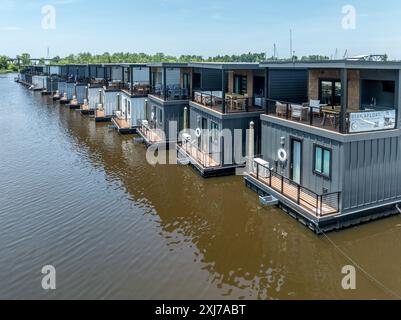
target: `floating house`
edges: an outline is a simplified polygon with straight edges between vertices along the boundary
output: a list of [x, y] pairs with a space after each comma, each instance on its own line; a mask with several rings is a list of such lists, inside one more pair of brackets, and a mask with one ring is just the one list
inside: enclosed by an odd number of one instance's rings
[[117, 96], [117, 106], [113, 116], [112, 120], [119, 133], [124, 134], [130, 134], [135, 133], [137, 128], [141, 123], [145, 116], [145, 106], [148, 95], [150, 91], [150, 78], [149, 67], [144, 64], [127, 64], [125, 65], [121, 65], [123, 78], [120, 92]]
[[100, 102], [95, 112], [95, 118], [96, 122], [111, 122], [117, 108], [117, 98], [121, 91], [123, 85], [124, 79], [124, 69], [122, 65], [116, 64], [105, 64], [101, 66], [104, 68], [104, 81], [103, 86], [100, 90]]
[[162, 144], [168, 146], [177, 142], [179, 138], [179, 132], [184, 128], [184, 109], [189, 107], [189, 102], [192, 90], [192, 69], [186, 63], [154, 63], [148, 65], [150, 74], [150, 91], [147, 101], [145, 101], [145, 114], [137, 131], [147, 145], [158, 144]]
[[[401, 89], [401, 63], [344, 60], [340, 61], [280, 63], [268, 62], [261, 64], [268, 74], [283, 69], [299, 70], [304, 69], [308, 70], [308, 80], [307, 99], [295, 99], [291, 100], [275, 99], [269, 91], [264, 115], [261, 115], [261, 157], [257, 157], [252, 162], [249, 175], [245, 179], [247, 185], [258, 192], [261, 197], [279, 205], [286, 212], [317, 233], [340, 229], [383, 217], [400, 213], [401, 193], [401, 133], [399, 125], [400, 121]], [[293, 90], [293, 86], [288, 86], [286, 90]]]
[[99, 64], [99, 65], [94, 64], [92, 65], [88, 65], [88, 75], [89, 81], [88, 79], [87, 94], [87, 106], [86, 104], [83, 110], [81, 107], [81, 114], [94, 116], [96, 110], [102, 102], [103, 92], [103, 88], [106, 84], [106, 75], [105, 71], [106, 69], [103, 65]]
[[[188, 159], [190, 164], [204, 177], [236, 174], [237, 169], [245, 167], [248, 152], [250, 146], [249, 135], [251, 131], [254, 137], [251, 148], [255, 154], [260, 154], [260, 133], [261, 123], [260, 116], [264, 112], [265, 94], [270, 87], [274, 88], [276, 97], [283, 99], [291, 98], [288, 92], [288, 87], [300, 87], [306, 91], [307, 83], [307, 70], [291, 70], [283, 69], [269, 75], [258, 63], [192, 63], [188, 65], [193, 68], [193, 92], [189, 106], [188, 125], [186, 126], [189, 130], [177, 147], [181, 156]], [[295, 89], [292, 95], [299, 94]]]

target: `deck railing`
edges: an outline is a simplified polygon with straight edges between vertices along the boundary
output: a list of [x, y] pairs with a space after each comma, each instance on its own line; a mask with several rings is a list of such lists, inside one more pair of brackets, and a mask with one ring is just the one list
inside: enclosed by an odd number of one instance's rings
[[[398, 111], [393, 108], [381, 108], [373, 106], [367, 110], [352, 110], [342, 113], [341, 106], [330, 106], [322, 104], [314, 106], [309, 103], [303, 102], [305, 99], [300, 98], [283, 101], [269, 99], [265, 99], [265, 106], [266, 114], [315, 127], [346, 134], [362, 132], [382, 131], [397, 128]], [[356, 124], [358, 128], [354, 128], [355, 124], [354, 119], [368, 114], [373, 115], [371, 119], [363, 119]], [[380, 116], [374, 116], [379, 114], [384, 114], [380, 120]], [[344, 125], [340, 124], [344, 121]], [[370, 123], [372, 125], [366, 125]]]
[[204, 168], [213, 168], [221, 166], [221, 156], [222, 156], [221, 152], [207, 152], [202, 149], [195, 143], [187, 140], [183, 140], [182, 142], [177, 145], [187, 154], [187, 155], [191, 157], [195, 160]]
[[[263, 98], [259, 97], [225, 97], [225, 100], [221, 97], [216, 95], [213, 91], [207, 92], [206, 90], [201, 92], [193, 92], [192, 97], [192, 101], [199, 104], [221, 113], [235, 113], [252, 112], [263, 111]], [[223, 99], [225, 103], [223, 107]]]
[[266, 185], [275, 191], [283, 195], [310, 213], [319, 218], [340, 213], [340, 202], [341, 192], [337, 192], [322, 194], [318, 194], [275, 172], [266, 165], [255, 162], [254, 165], [254, 170], [251, 174], [259, 181]]
[[150, 125], [145, 124], [145, 120], [138, 120], [138, 129], [143, 136], [148, 140], [148, 142], [152, 144], [157, 143], [164, 142], [162, 141], [166, 139], [163, 139], [161, 133], [157, 132], [157, 129], [154, 129], [149, 126]]
[[150, 94], [154, 95], [166, 101], [170, 101], [189, 100], [190, 98], [190, 90], [185, 88], [182, 88], [178, 86], [168, 86], [166, 87], [159, 85], [155, 86], [151, 86], [150, 89]]

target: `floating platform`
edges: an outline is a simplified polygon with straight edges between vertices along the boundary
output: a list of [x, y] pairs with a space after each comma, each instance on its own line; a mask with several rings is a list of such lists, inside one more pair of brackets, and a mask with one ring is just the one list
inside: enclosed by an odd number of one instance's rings
[[106, 117], [95, 117], [95, 122], [100, 123], [105, 123], [110, 122], [112, 121], [112, 117], [104, 116]]
[[87, 116], [93, 116], [95, 114], [95, 110], [93, 109], [87, 109], [85, 110], [81, 109], [80, 112], [82, 115]]
[[230, 166], [226, 166], [206, 167], [203, 166], [199, 163], [195, 159], [179, 146], [177, 146], [178, 158], [186, 160], [180, 164], [186, 164], [192, 167], [201, 177], [206, 178], [211, 178], [229, 176], [235, 175], [238, 169], [246, 167], [244, 166], [234, 165]]
[[59, 99], [60, 104], [64, 105], [68, 105], [70, 102], [69, 100], [65, 100], [61, 98], [60, 101]]
[[[123, 122], [122, 120], [120, 121], [117, 119], [113, 117], [112, 120], [113, 125], [114, 123], [115, 128], [118, 132], [120, 134], [126, 135], [130, 134], [134, 134], [137, 133], [137, 128], [132, 127], [128, 127], [125, 120]], [[121, 126], [121, 122], [127, 125], [125, 127]]]
[[78, 104], [68, 104], [67, 106], [72, 110], [77, 110], [81, 108], [82, 107]]
[[322, 218], [318, 218], [301, 211], [297, 209], [297, 206], [292, 204], [290, 200], [278, 193], [274, 194], [265, 186], [260, 182], [251, 176], [247, 176], [244, 178], [246, 186], [257, 193], [261, 197], [271, 197], [277, 200], [277, 205], [281, 210], [318, 235], [320, 235], [324, 233], [338, 231], [388, 217], [398, 215], [401, 213], [395, 204], [365, 211], [343, 214], [338, 214]]

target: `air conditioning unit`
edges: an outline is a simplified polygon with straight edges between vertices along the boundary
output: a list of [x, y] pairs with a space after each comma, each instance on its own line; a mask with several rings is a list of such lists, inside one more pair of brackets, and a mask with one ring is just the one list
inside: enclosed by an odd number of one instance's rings
[[255, 158], [254, 161], [254, 171], [256, 175], [258, 169], [259, 171], [259, 177], [264, 178], [269, 178], [270, 174], [269, 170], [270, 166], [269, 162], [266, 161], [260, 158]]
[[182, 136], [182, 140], [185, 142], [186, 142], [190, 143], [192, 138], [191, 139], [191, 135], [186, 133], [185, 132]]

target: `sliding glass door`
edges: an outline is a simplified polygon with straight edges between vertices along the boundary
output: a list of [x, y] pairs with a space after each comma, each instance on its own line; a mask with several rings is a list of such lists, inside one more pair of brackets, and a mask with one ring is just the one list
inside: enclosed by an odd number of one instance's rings
[[341, 105], [341, 90], [342, 88], [341, 81], [337, 80], [321, 80], [319, 85], [320, 89], [320, 91], [319, 98], [322, 104], [326, 104], [330, 106], [337, 106]]

